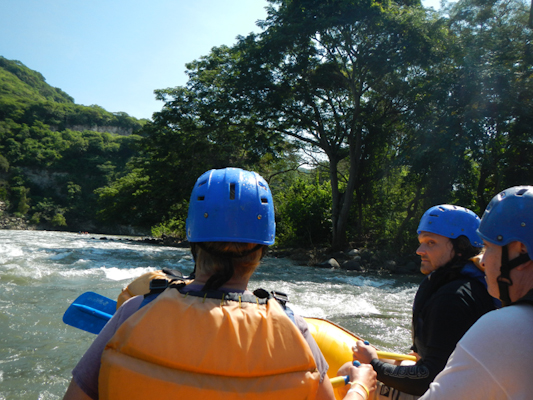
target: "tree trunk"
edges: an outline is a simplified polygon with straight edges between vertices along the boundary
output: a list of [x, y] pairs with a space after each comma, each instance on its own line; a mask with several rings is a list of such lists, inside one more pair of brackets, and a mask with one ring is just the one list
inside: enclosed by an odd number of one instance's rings
[[394, 239], [394, 245], [396, 248], [401, 245], [401, 240], [403, 232], [406, 226], [409, 222], [414, 216], [418, 208], [418, 204], [422, 197], [421, 195], [422, 185], [418, 185], [416, 189], [415, 195], [413, 199], [406, 208], [407, 212], [406, 218], [402, 222], [398, 229], [398, 230]]
[[[358, 179], [359, 165], [361, 154], [361, 137], [362, 133], [360, 127], [356, 127], [349, 139], [349, 159], [350, 163], [348, 183], [345, 192], [342, 197], [338, 196], [339, 202], [337, 206], [337, 215], [333, 217], [334, 231], [333, 229], [332, 248], [335, 250], [341, 250], [345, 248], [348, 243], [346, 234], [349, 212], [353, 202], [356, 183]], [[337, 191], [338, 193], [338, 182], [336, 179]]]
[[329, 162], [329, 166], [330, 182], [332, 194], [332, 213], [331, 211], [332, 219], [332, 247], [338, 240], [337, 236], [338, 234], [338, 220], [340, 212], [341, 202], [341, 198], [342, 196], [339, 190], [337, 167], [338, 167], [338, 162], [333, 160], [330, 158]]
[[529, 18], [529, 21], [528, 21], [530, 29], [531, 28], [533, 28], [533, 0], [531, 2]]

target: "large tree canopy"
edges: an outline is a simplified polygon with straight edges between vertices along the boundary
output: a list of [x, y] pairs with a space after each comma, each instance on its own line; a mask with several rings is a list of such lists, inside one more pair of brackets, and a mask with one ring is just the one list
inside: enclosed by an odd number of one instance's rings
[[[331, 188], [332, 246], [339, 248], [346, 244], [349, 215], [357, 192], [360, 214], [365, 197], [362, 193], [371, 181], [382, 177], [408, 127], [405, 120], [417, 106], [419, 82], [427, 77], [428, 69], [444, 55], [447, 31], [442, 21], [422, 9], [417, 2], [413, 6], [387, 2], [343, 0], [320, 2], [307, 0], [293, 1], [272, 0], [268, 12], [268, 18], [261, 23], [263, 33], [240, 38], [236, 46], [215, 48], [209, 55], [187, 65], [189, 80], [186, 86], [158, 91], [158, 98], [166, 102], [163, 110], [155, 115], [154, 123], [145, 128], [148, 138], [145, 150], [150, 161], [142, 167], [148, 177], [148, 182], [164, 192], [157, 195], [161, 200], [168, 190], [168, 200], [182, 187], [191, 187], [173, 179], [176, 173], [192, 175], [193, 159], [204, 159], [212, 167], [231, 165], [253, 165], [265, 154], [280, 155], [285, 141], [300, 148], [320, 152], [328, 169]], [[164, 170], [165, 188], [161, 188], [157, 174]], [[169, 202], [161, 202], [158, 207], [168, 206]]]
[[[476, 0], [461, 0], [440, 14], [422, 8], [418, 1], [393, 2], [365, 0], [271, 0], [266, 20], [259, 23], [264, 32], [239, 38], [234, 46], [213, 48], [209, 54], [187, 65], [189, 80], [185, 86], [156, 91], [165, 106], [144, 129], [140, 156], [131, 165], [131, 173], [100, 192], [110, 219], [114, 210], [127, 210], [121, 215], [143, 220], [148, 224], [183, 213], [194, 179], [206, 169], [231, 165], [256, 169], [269, 179], [298, 165], [288, 154], [317, 154], [316, 163], [318, 182], [311, 183], [306, 180], [281, 183], [275, 178], [272, 182], [286, 192], [280, 196], [282, 214], [291, 225], [281, 223], [296, 237], [302, 232], [315, 244], [324, 234], [324, 224], [302, 224], [301, 218], [287, 217], [295, 209], [315, 210], [303, 201], [324, 206], [324, 194], [332, 197], [328, 207], [332, 246], [341, 248], [355, 236], [388, 238], [396, 244], [406, 240], [406, 232], [427, 207], [444, 202], [458, 203], [481, 212], [489, 197], [510, 183], [531, 183], [531, 54], [531, 30], [527, 24], [529, 9], [521, 0], [481, 2]], [[308, 189], [316, 192], [314, 197], [301, 194]]]
[[[251, 126], [250, 131], [257, 130], [289, 138], [305, 146], [320, 150], [327, 157], [332, 197], [332, 243], [335, 248], [345, 246], [348, 217], [355, 193], [364, 182], [380, 171], [369, 164], [384, 161], [373, 157], [380, 147], [391, 146], [391, 139], [397, 135], [402, 119], [415, 105], [413, 92], [431, 64], [443, 54], [446, 31], [441, 21], [430, 17], [419, 7], [409, 7], [371, 1], [340, 0], [324, 2], [302, 1], [272, 1], [267, 20], [262, 23], [263, 33], [242, 38], [234, 49], [241, 56], [236, 60], [239, 73], [232, 76], [226, 91], [219, 93], [223, 99], [229, 92], [239, 106], [228, 108], [235, 121]], [[346, 159], [348, 163], [347, 174], [340, 176], [338, 164]], [[233, 104], [219, 99], [218, 103]]]

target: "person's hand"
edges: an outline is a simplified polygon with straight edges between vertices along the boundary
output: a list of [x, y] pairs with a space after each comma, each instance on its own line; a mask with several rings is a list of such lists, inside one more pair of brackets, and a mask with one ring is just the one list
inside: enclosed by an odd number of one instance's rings
[[371, 394], [377, 387], [377, 374], [374, 370], [372, 366], [368, 364], [362, 364], [358, 367], [354, 367], [350, 368], [350, 382], [360, 382], [364, 384]]
[[366, 394], [366, 390], [363, 387], [367, 389], [370, 394], [376, 389], [377, 385], [377, 375], [370, 364], [362, 364], [356, 368], [351, 362], [346, 362], [338, 371], [337, 375], [348, 375], [350, 382], [355, 383], [352, 385], [348, 384], [342, 389], [340, 389], [340, 393], [343, 397], [347, 396], [348, 391], [352, 386], [359, 387], [362, 392]]
[[378, 359], [377, 350], [373, 347], [364, 343], [364, 342], [360, 340], [356, 344], [352, 349], [353, 353], [353, 359], [358, 361], [364, 364], [368, 364], [374, 359]]
[[341, 366], [337, 372], [337, 376], [350, 376], [350, 372], [352, 367], [354, 367], [353, 363], [351, 362], [347, 362]]

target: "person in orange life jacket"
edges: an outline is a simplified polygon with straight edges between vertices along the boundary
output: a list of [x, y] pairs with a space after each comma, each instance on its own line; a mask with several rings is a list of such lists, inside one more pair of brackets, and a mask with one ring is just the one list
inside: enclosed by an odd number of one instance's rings
[[478, 232], [484, 243], [485, 249], [480, 263], [485, 270], [489, 293], [502, 301], [504, 308], [486, 314], [475, 323], [459, 342], [442, 372], [438, 374], [428, 390], [421, 400], [457, 399], [462, 400], [497, 400], [501, 399], [524, 400], [533, 398], [533, 382], [530, 369], [533, 362], [533, 343], [531, 339], [533, 330], [533, 261], [529, 258], [533, 251], [533, 186], [519, 186], [509, 188], [496, 195], [488, 205], [482, 217]]
[[431, 207], [422, 217], [417, 230], [419, 243], [417, 253], [421, 258], [421, 272], [426, 275], [416, 294], [413, 305], [412, 329], [413, 343], [412, 349], [418, 360], [415, 365], [395, 365], [379, 360], [374, 348], [359, 341], [354, 350], [354, 358], [361, 362], [371, 364], [377, 372], [378, 378], [386, 387], [377, 391], [388, 393], [393, 392], [395, 398], [411, 399], [424, 394], [435, 377], [444, 367], [456, 344], [465, 333], [483, 314], [494, 309], [496, 305], [487, 291], [484, 274], [469, 259], [477, 255], [483, 244], [476, 231], [479, 225], [480, 218], [469, 209], [447, 204]]
[[[275, 227], [272, 197], [268, 184], [256, 173], [234, 168], [207, 171], [197, 181], [191, 195], [186, 231], [196, 265], [194, 280], [188, 284], [177, 284], [158, 295], [136, 296], [126, 301], [104, 328], [73, 370], [73, 378], [63, 399], [86, 399], [207, 398], [211, 399], [280, 398], [300, 398], [335, 399], [333, 389], [326, 374], [328, 366], [302, 317], [294, 314], [293, 321], [275, 299], [257, 297], [247, 289], [249, 280], [269, 246], [274, 243]], [[358, 382], [346, 395], [346, 399], [365, 400], [368, 395], [360, 387], [366, 387], [371, 392], [376, 386], [375, 372], [370, 368], [349, 366], [347, 372], [352, 382]]]

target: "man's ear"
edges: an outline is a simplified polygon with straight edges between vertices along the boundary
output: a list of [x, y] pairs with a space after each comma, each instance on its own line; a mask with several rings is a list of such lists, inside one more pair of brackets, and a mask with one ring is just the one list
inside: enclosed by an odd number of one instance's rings
[[[516, 242], [519, 246], [517, 250], [519, 250], [520, 254], [520, 255], [528, 253], [527, 248], [525, 244], [521, 242]], [[523, 270], [527, 267], [531, 267], [532, 263], [531, 260], [526, 262], [516, 267], [517, 270]]]
[[519, 241], [513, 241], [508, 244], [509, 254], [514, 253], [518, 253], [520, 254], [527, 253], [527, 248], [525, 244]]

